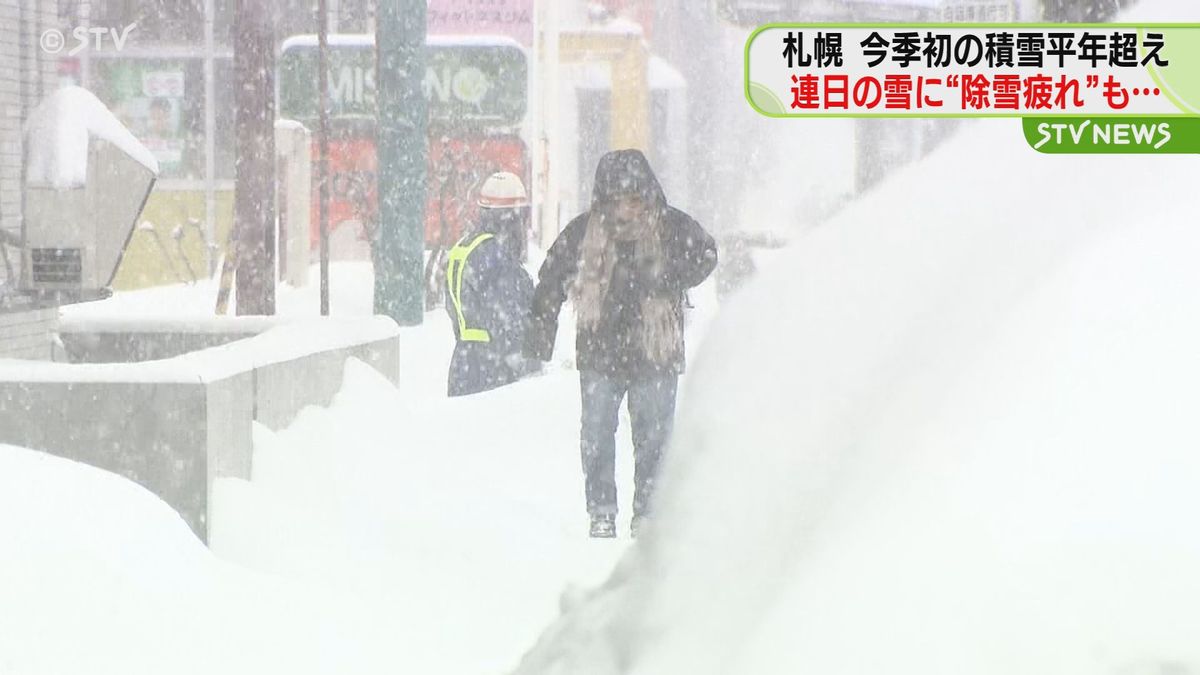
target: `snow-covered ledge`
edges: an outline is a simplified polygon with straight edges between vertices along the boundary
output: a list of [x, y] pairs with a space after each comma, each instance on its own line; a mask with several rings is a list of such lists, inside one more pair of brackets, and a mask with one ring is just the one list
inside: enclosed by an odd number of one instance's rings
[[250, 477], [252, 423], [257, 422], [275, 430], [287, 425], [304, 406], [328, 404], [341, 386], [343, 367], [351, 357], [369, 364], [395, 383], [399, 377], [399, 327], [385, 316], [347, 319], [217, 319], [174, 321], [71, 321], [63, 328], [65, 336], [83, 340], [89, 334], [105, 339], [148, 340], [152, 336], [204, 335], [218, 345], [164, 359], [137, 362], [65, 363], [0, 360], [0, 442], [46, 451], [121, 474], [147, 487], [178, 511], [202, 540], [206, 538], [209, 489], [217, 477]]

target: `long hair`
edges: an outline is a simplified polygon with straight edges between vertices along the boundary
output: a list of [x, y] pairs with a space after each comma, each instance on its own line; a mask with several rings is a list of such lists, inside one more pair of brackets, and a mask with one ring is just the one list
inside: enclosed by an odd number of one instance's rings
[[[605, 312], [615, 310], [607, 301], [617, 257], [616, 247], [619, 241], [633, 241], [635, 264], [652, 276], [660, 274], [664, 265], [661, 227], [665, 217], [665, 204], [653, 203], [647, 216], [624, 224], [614, 217], [612, 200], [599, 200], [590, 209], [581, 248], [577, 275], [571, 290], [577, 321], [584, 329], [595, 330], [605, 318]], [[640, 300], [640, 348], [651, 362], [664, 366], [675, 354], [680, 330], [674, 299], [647, 290], [647, 295]]]

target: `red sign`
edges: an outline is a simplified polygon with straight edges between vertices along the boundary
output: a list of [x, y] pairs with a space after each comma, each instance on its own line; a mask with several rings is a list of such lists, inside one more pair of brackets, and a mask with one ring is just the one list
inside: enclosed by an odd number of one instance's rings
[[[450, 138], [429, 139], [428, 171], [429, 181], [426, 210], [425, 236], [427, 247], [450, 248], [478, 218], [477, 196], [479, 188], [487, 177], [498, 171], [514, 172], [528, 184], [527, 155], [523, 141], [516, 135], [467, 135]], [[348, 137], [329, 141], [330, 195], [328, 222], [331, 232], [354, 223], [370, 226], [377, 217], [376, 173], [377, 165], [374, 140], [370, 138]], [[311, 247], [315, 251], [319, 244], [319, 175], [314, 170], [311, 211]], [[361, 229], [355, 234], [359, 240], [366, 241], [369, 233]], [[312, 151], [314, 159], [318, 152], [314, 138]]]
[[428, 0], [427, 30], [430, 35], [505, 35], [513, 38], [529, 48], [533, 40], [534, 0]]

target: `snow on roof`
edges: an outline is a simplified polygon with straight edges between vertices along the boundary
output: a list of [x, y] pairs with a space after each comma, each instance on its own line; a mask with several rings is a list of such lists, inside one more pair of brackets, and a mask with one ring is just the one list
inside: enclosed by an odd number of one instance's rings
[[86, 183], [89, 142], [93, 137], [102, 139], [112, 144], [157, 175], [159, 169], [157, 161], [147, 148], [133, 136], [96, 96], [80, 86], [65, 86], [47, 97], [32, 112], [26, 125], [25, 136], [28, 142], [26, 162], [27, 172], [26, 183], [31, 186], [61, 189], [81, 187]]
[[[428, 35], [426, 41], [426, 45], [441, 47], [457, 46], [512, 47], [524, 50], [520, 42], [510, 37], [499, 35]], [[375, 34], [330, 34], [328, 38], [328, 44], [333, 47], [374, 47]], [[291, 49], [317, 47], [318, 37], [314, 34], [303, 34], [287, 38], [281, 45], [281, 52], [286, 52]]]
[[296, 120], [284, 119], [277, 119], [275, 123], [275, 128], [278, 130], [282, 129], [291, 131], [298, 130], [306, 130], [304, 124]]
[[644, 35], [644, 29], [641, 24], [626, 17], [616, 17], [606, 22], [596, 25], [589, 25], [588, 30], [594, 32], [599, 32], [611, 34], [632, 35]]
[[[574, 81], [577, 88], [584, 89], [609, 89], [611, 85], [611, 67], [605, 63], [590, 62], [586, 63], [573, 64], [569, 72], [574, 74], [563, 76]], [[647, 75], [649, 87], [653, 90], [686, 88], [687, 83], [681, 72], [663, 58], [658, 56], [651, 56], [648, 62], [648, 70]]]

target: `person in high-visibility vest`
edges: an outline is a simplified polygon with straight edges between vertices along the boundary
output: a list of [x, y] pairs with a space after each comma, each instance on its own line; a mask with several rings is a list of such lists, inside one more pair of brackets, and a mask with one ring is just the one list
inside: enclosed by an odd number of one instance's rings
[[526, 250], [530, 205], [524, 185], [517, 175], [501, 171], [489, 177], [481, 188], [478, 201], [480, 212], [478, 223], [449, 251], [447, 269], [447, 300], [445, 304], [456, 339], [456, 345], [449, 368], [448, 396], [458, 396], [479, 393], [514, 382], [541, 365], [522, 356], [522, 343], [527, 324], [533, 289], [532, 279], [522, 264]]

